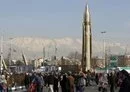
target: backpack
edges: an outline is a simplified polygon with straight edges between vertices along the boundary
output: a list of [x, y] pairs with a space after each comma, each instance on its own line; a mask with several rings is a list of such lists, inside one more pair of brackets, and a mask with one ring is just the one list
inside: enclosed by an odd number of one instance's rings
[[85, 86], [86, 85], [86, 81], [85, 78], [81, 77], [82, 78], [79, 78], [78, 82], [78, 86]]

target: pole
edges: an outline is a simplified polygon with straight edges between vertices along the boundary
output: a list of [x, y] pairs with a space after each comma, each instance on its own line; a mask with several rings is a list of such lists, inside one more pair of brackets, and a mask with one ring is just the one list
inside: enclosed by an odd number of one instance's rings
[[43, 47], [43, 58], [44, 60], [46, 55], [45, 51], [45, 47]]
[[55, 42], [55, 59], [57, 59], [57, 44]]
[[1, 55], [0, 60], [0, 72], [2, 75], [2, 66], [3, 54], [3, 36], [1, 36], [1, 53], [0, 57]]
[[13, 65], [12, 64], [12, 39], [14, 38], [10, 38], [10, 53], [9, 66]]
[[48, 47], [48, 59], [49, 57], [49, 48], [51, 47]]
[[[107, 70], [107, 65], [106, 56], [107, 56], [106, 53], [106, 48], [105, 37], [103, 35], [103, 57], [105, 65], [106, 71], [107, 73], [108, 71], [107, 72], [108, 68]], [[104, 34], [107, 33], [105, 32], [107, 31], [104, 31], [100, 33]]]
[[106, 48], [105, 44], [106, 45], [105, 43], [105, 39], [103, 39], [103, 51], [104, 57], [105, 67], [106, 69], [106, 53], [105, 46]]

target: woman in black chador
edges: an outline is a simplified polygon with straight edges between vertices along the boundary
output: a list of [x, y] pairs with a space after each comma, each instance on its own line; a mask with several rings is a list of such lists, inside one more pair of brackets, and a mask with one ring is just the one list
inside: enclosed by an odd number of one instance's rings
[[69, 88], [70, 86], [69, 81], [66, 75], [63, 75], [63, 78], [60, 83], [62, 91], [63, 92], [69, 92]]

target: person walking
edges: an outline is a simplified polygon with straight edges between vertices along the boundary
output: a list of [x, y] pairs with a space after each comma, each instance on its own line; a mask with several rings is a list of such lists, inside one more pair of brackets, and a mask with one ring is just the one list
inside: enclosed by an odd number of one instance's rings
[[59, 82], [58, 75], [56, 73], [54, 76], [54, 87], [53, 88], [54, 92], [59, 92], [58, 83]]
[[74, 92], [74, 78], [71, 74], [71, 72], [68, 73], [68, 78], [70, 85], [70, 86], [69, 89], [70, 87], [69, 92]]
[[98, 86], [99, 80], [99, 76], [97, 72], [95, 76], [95, 81]]
[[116, 83], [115, 79], [116, 75], [115, 77], [115, 72], [113, 70], [110, 74], [109, 78], [110, 88], [110, 92], [115, 92], [115, 86], [116, 84], [115, 81]]
[[67, 77], [67, 74], [64, 74], [63, 77], [60, 82], [62, 92], [69, 92], [70, 83]]
[[25, 73], [25, 76], [24, 83], [27, 90], [29, 87], [30, 82], [30, 78], [28, 73]]
[[48, 84], [50, 92], [54, 92], [53, 88], [54, 86], [54, 78], [53, 73], [50, 73], [50, 75], [48, 75]]
[[79, 77], [77, 79], [76, 88], [76, 92], [85, 92], [85, 88], [86, 84], [85, 74], [81, 72], [79, 75]]
[[98, 90], [100, 91], [98, 92], [107, 92], [107, 87], [108, 83], [107, 74], [103, 73], [105, 74], [100, 74], [99, 83], [98, 87], [99, 86]]
[[0, 78], [0, 92], [7, 92], [7, 82], [5, 78], [5, 75], [1, 75]]

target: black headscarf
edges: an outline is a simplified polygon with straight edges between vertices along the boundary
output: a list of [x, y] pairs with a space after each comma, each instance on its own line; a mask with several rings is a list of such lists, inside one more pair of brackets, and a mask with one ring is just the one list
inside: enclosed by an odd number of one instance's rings
[[130, 78], [130, 77], [129, 73], [125, 70], [124, 69], [120, 72], [127, 77], [129, 80]]

